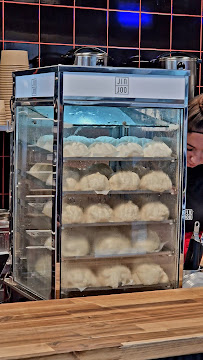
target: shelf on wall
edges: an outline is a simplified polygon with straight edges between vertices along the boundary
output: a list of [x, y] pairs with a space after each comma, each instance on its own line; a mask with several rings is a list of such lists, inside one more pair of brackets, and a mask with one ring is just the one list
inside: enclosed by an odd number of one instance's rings
[[8, 121], [6, 125], [0, 125], [0, 131], [3, 132], [9, 132], [13, 131], [13, 129], [10, 123]]
[[6, 125], [0, 125], [0, 131], [8, 131], [8, 126]]

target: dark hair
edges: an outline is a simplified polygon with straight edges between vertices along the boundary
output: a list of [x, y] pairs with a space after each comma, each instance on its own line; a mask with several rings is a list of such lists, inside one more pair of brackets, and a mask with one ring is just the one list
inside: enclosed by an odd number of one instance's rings
[[194, 132], [203, 133], [203, 94], [199, 95], [194, 98], [189, 102], [188, 111], [188, 132]]

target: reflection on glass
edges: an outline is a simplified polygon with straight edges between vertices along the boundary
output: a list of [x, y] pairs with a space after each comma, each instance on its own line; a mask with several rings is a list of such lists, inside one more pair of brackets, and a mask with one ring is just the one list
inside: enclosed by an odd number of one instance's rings
[[[176, 254], [178, 250], [179, 218], [179, 196], [181, 192], [179, 173], [179, 162], [182, 156], [182, 145], [180, 135], [183, 111], [179, 109], [64, 105], [62, 200], [62, 222], [60, 251], [61, 269], [61, 297], [88, 293], [101, 290], [109, 291], [132, 287], [136, 288], [166, 288], [175, 286], [176, 278]], [[56, 251], [52, 226], [56, 213], [54, 194], [56, 183], [61, 186], [59, 174], [53, 165], [53, 150], [55, 146], [53, 126], [53, 107], [39, 106], [38, 107], [17, 107], [17, 134], [15, 154], [16, 163], [15, 194], [14, 250], [15, 264], [14, 272], [16, 280], [25, 287], [44, 298], [50, 298], [52, 277], [52, 262]], [[57, 220], [61, 218], [58, 212]]]
[[[23, 106], [17, 108], [16, 131], [15, 166], [17, 170], [15, 178], [15, 195], [14, 238], [15, 250], [14, 248], [15, 265], [14, 270], [15, 280], [27, 288], [33, 290], [36, 294], [45, 298], [49, 298], [51, 291], [52, 257], [51, 219], [52, 217], [52, 194], [47, 184], [48, 179], [51, 186], [52, 184], [52, 162], [43, 151], [43, 146], [48, 146], [47, 141], [52, 142], [52, 147], [49, 147], [49, 151], [53, 152], [53, 109], [50, 107], [44, 107], [42, 112], [38, 111], [30, 107]], [[50, 205], [48, 211], [46, 205], [48, 201]], [[46, 141], [42, 140], [46, 138]]]
[[61, 270], [61, 296], [65, 297], [83, 291], [88, 294], [95, 289], [114, 289], [132, 286], [136, 288], [142, 286], [150, 287], [157, 286], [163, 288], [174, 285], [176, 276], [175, 256], [171, 256], [177, 249], [178, 227], [176, 221], [178, 212], [177, 199], [179, 184], [177, 161], [181, 156], [179, 133], [183, 114], [179, 109], [88, 106], [66, 105], [64, 109], [63, 168], [63, 196], [62, 219], [61, 254], [62, 263]]

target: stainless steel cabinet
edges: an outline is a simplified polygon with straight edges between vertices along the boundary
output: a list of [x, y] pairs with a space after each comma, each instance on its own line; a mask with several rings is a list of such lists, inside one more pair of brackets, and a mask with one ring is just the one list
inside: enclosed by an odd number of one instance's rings
[[188, 72], [182, 71], [101, 68], [85, 68], [60, 66], [15, 73], [14, 116], [15, 130], [13, 159], [14, 167], [12, 200], [13, 208], [13, 278], [20, 286], [41, 298], [67, 297], [116, 292], [174, 288], [178, 286], [179, 258], [180, 244], [184, 231], [183, 217], [185, 188], [185, 143], [187, 127], [187, 110]]

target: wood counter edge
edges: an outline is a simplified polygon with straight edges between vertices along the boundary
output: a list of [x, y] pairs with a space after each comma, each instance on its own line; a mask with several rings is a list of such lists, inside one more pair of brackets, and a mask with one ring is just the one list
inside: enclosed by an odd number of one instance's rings
[[[104, 348], [81, 351], [62, 352], [53, 350], [48, 344], [41, 344], [41, 353], [33, 355], [27, 354], [18, 356], [14, 355], [9, 357], [5, 356], [0, 356], [0, 360], [19, 360], [23, 359], [32, 360], [130, 360], [146, 360], [169, 357], [203, 353], [203, 334], [202, 336], [184, 337], [177, 338], [175, 339], [171, 338], [154, 341], [132, 342], [121, 344], [121, 346]], [[38, 350], [40, 350], [39, 344], [37, 344]]]
[[[187, 328], [185, 334], [177, 334], [178, 330], [178, 325], [175, 332], [167, 335], [166, 331], [162, 334], [160, 329], [160, 335], [156, 339], [128, 341], [121, 341], [114, 339], [114, 344], [110, 342], [105, 345], [105, 341], [98, 344], [93, 342], [96, 339], [101, 338], [105, 339], [104, 334], [98, 335], [92, 338], [92, 345], [91, 342], [91, 335], [88, 341], [88, 347], [82, 344], [86, 337], [81, 335], [81, 346], [78, 348], [73, 346], [68, 348], [66, 341], [56, 337], [56, 341], [51, 341], [43, 339], [43, 333], [41, 339], [36, 343], [26, 344], [26, 338], [25, 343], [8, 347], [6, 345], [2, 347], [0, 338], [0, 360], [15, 360], [19, 359], [36, 360], [127, 360], [146, 360], [176, 356], [203, 353], [203, 332], [194, 321], [194, 328], [188, 336]], [[198, 305], [203, 313], [203, 288], [193, 288], [191, 289], [180, 289], [138, 293], [79, 298], [22, 303], [10, 304], [4, 304], [0, 306], [0, 316], [6, 320], [7, 313], [16, 320], [15, 316], [24, 313], [26, 314], [30, 312], [42, 315], [42, 328], [44, 326], [43, 319], [46, 319], [50, 311], [55, 315], [60, 310], [64, 309], [68, 310], [69, 305], [80, 307], [82, 312], [88, 306], [102, 309], [104, 312], [112, 308], [121, 310], [138, 305], [144, 306], [142, 311], [149, 308], [152, 310], [157, 308], [157, 304], [162, 307], [162, 301], [166, 303], [165, 312], [168, 316], [168, 305], [173, 306], [173, 302], [180, 302], [176, 308], [178, 314], [182, 309], [182, 304], [192, 306], [196, 312], [196, 319], [198, 315]], [[193, 311], [184, 318], [193, 321]], [[6, 325], [2, 330], [6, 337]], [[203, 314], [198, 318], [202, 323]], [[19, 318], [18, 322], [22, 325], [23, 321]], [[111, 331], [107, 334], [111, 340]], [[3, 320], [1, 320], [2, 327], [4, 326]], [[102, 317], [103, 311], [101, 314], [101, 321], [103, 321]], [[74, 321], [77, 323], [77, 316]], [[94, 310], [92, 316], [94, 320]], [[127, 332], [126, 339], [129, 337]], [[128, 324], [125, 330], [128, 329]]]

